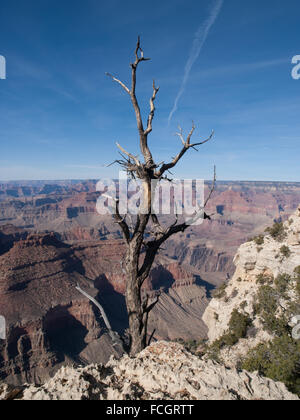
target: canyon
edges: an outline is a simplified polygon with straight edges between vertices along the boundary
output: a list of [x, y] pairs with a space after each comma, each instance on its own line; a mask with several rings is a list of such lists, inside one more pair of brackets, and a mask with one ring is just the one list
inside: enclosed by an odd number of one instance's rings
[[[96, 181], [75, 181], [31, 182], [0, 183], [0, 314], [5, 317], [7, 324], [7, 340], [0, 340], [0, 379], [15, 385], [27, 382], [40, 383], [54, 374], [62, 365], [73, 364], [106, 363], [111, 355], [120, 356], [111, 343], [104, 324], [96, 308], [76, 290], [77, 283], [103, 305], [114, 330], [126, 337], [127, 319], [124, 296], [125, 278], [122, 261], [125, 249], [119, 228], [109, 216], [100, 216], [96, 211], [96, 203], [99, 193], [95, 191]], [[153, 340], [200, 340], [206, 337], [209, 331], [202, 318], [210, 300], [212, 290], [227, 281], [235, 271], [233, 258], [239, 246], [251, 237], [261, 232], [275, 221], [286, 221], [296, 209], [300, 201], [300, 183], [219, 182], [207, 209], [213, 220], [205, 220], [202, 225], [191, 227], [186, 233], [177, 235], [161, 250], [145, 287], [145, 292], [155, 295], [160, 292], [160, 301], [151, 314], [149, 332], [154, 332]], [[163, 222], [168, 223], [170, 218], [164, 218]]]
[[[7, 326], [7, 339], [0, 342], [0, 377], [11, 383], [17, 384], [27, 382], [39, 383], [52, 374], [63, 364], [97, 362], [107, 362], [111, 354], [117, 354], [111, 344], [104, 324], [95, 307], [76, 290], [77, 284], [103, 304], [113, 328], [123, 336], [127, 327], [127, 319], [124, 295], [125, 289], [125, 277], [120, 263], [125, 250], [123, 242], [116, 240], [101, 242], [78, 243], [74, 245], [62, 243], [53, 233], [35, 234], [29, 233], [25, 239], [19, 239], [19, 229], [15, 229], [16, 241], [11, 243], [9, 234], [2, 234], [2, 242], [12, 247], [0, 256], [0, 301], [1, 315], [5, 317]], [[205, 288], [199, 284], [196, 276], [176, 263], [165, 261], [165, 265], [155, 264], [145, 288], [150, 294], [160, 290], [161, 300], [152, 314], [149, 327], [154, 330], [156, 339], [163, 337], [170, 339], [181, 337], [188, 339], [205, 333], [205, 327], [201, 317], [208, 302]], [[188, 332], [185, 328], [188, 324], [192, 325]], [[8, 230], [13, 237], [12, 227]]]

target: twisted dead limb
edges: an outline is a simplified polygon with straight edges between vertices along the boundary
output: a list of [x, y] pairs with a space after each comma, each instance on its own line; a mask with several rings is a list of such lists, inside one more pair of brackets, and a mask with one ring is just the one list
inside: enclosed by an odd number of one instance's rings
[[110, 323], [103, 307], [100, 303], [86, 292], [85, 291], [81, 289], [79, 285], [77, 285], [76, 290], [77, 290], [94, 304], [100, 311], [103, 320], [105, 324], [112, 341], [112, 345], [115, 347], [118, 347], [123, 351], [121, 352], [125, 353], [124, 344], [119, 335], [117, 332], [113, 331]]

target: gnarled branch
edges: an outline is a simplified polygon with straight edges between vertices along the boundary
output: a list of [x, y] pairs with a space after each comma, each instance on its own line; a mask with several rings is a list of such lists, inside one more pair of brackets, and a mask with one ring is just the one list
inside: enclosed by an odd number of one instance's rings
[[124, 237], [127, 243], [129, 243], [131, 238], [130, 233], [130, 231], [125, 219], [126, 219], [126, 214], [123, 218], [120, 214], [119, 211], [119, 199], [115, 199], [112, 197], [106, 194], [102, 194], [103, 196], [104, 197], [113, 200], [115, 203], [115, 213], [113, 214], [114, 220], [115, 218], [116, 223], [118, 223], [121, 228], [123, 232]]
[[170, 163], [164, 163], [159, 170], [155, 172], [155, 176], [159, 179], [162, 177], [165, 172], [170, 170], [171, 169], [176, 166], [176, 165], [185, 154], [190, 148], [196, 148], [196, 146], [199, 146], [204, 144], [211, 140], [214, 134], [214, 130], [211, 134], [206, 140], [192, 144], [191, 143], [191, 139], [193, 134], [195, 130], [195, 125], [193, 124], [192, 128], [188, 135], [186, 140], [184, 140], [183, 133], [182, 129], [179, 127], [180, 132], [176, 133], [180, 138], [183, 144], [183, 147], [179, 153], [173, 159]]
[[152, 124], [155, 112], [155, 107], [154, 102], [156, 98], [156, 96], [160, 88], [155, 86], [155, 81], [153, 81], [153, 94], [150, 100], [150, 111], [147, 123], [147, 128], [145, 131], [145, 135], [147, 135], [152, 132]]
[[130, 95], [132, 104], [136, 115], [137, 127], [139, 132], [140, 140], [140, 148], [142, 153], [144, 157], [147, 168], [151, 168], [155, 166], [154, 164], [152, 155], [148, 146], [148, 142], [147, 137], [151, 131], [155, 108], [154, 107], [154, 102], [158, 89], [154, 87], [154, 91], [151, 100], [151, 107], [150, 114], [148, 120], [147, 128], [145, 131], [143, 124], [140, 108], [136, 95], [136, 84], [137, 76], [136, 78], [137, 70], [138, 66], [141, 62], [150, 60], [150, 58], [145, 58], [144, 53], [141, 47], [140, 36], [138, 39], [135, 51], [135, 62], [131, 64], [132, 73], [131, 76], [131, 90], [125, 84], [115, 77], [109, 73], [105, 73], [110, 77], [116, 82]]
[[137, 167], [141, 167], [141, 164], [138, 158], [125, 150], [119, 143], [116, 143], [117, 147], [131, 160], [134, 161]]

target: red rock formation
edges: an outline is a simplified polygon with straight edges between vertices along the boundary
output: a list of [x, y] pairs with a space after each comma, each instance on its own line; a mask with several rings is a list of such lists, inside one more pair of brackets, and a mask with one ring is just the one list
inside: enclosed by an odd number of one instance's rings
[[[119, 229], [110, 216], [99, 216], [94, 209], [98, 194], [95, 190], [95, 181], [78, 183], [59, 182], [52, 185], [40, 182], [20, 185], [0, 185], [0, 226], [12, 222], [15, 226], [7, 226], [0, 231], [0, 314], [6, 317], [8, 324], [8, 339], [0, 343], [0, 377], [9, 377], [11, 381], [39, 380], [68, 358], [80, 357], [88, 346], [87, 354], [100, 354], [102, 346], [98, 338], [101, 334], [101, 324], [93, 307], [74, 288], [78, 281], [100, 298], [116, 328], [124, 332], [126, 315], [124, 305], [125, 277], [121, 263], [124, 249]], [[158, 327], [157, 338], [199, 338], [203, 332], [201, 314], [207, 302], [205, 290], [201, 290], [194, 274], [200, 275], [202, 279], [217, 284], [225, 280], [227, 273], [231, 274], [233, 270], [232, 258], [240, 244], [269, 225], [273, 219], [287, 218], [296, 208], [300, 200], [300, 184], [252, 183], [229, 183], [220, 183], [209, 204], [208, 213], [214, 214], [212, 222], [206, 220], [201, 226], [193, 226], [184, 234], [180, 234], [168, 242], [165, 249], [144, 287], [152, 290], [166, 290], [152, 317], [151, 326]], [[29, 235], [33, 231], [55, 231], [57, 234]], [[68, 241], [68, 246], [59, 240]]]
[[159, 264], [154, 267], [147, 281], [147, 287], [153, 290], [164, 289], [173, 288], [173, 289], [184, 286], [188, 286], [196, 283], [196, 277], [190, 272], [185, 269], [177, 262], [167, 263], [163, 265]]
[[[5, 317], [7, 325], [7, 340], [1, 342], [0, 349], [0, 377], [8, 377], [12, 381], [31, 380], [41, 378], [55, 365], [65, 359], [67, 349], [61, 348], [71, 336], [76, 337], [77, 345], [83, 347], [88, 343], [92, 336], [99, 336], [100, 329], [92, 307], [76, 290], [75, 286], [77, 282], [89, 287], [86, 283], [83, 273], [82, 265], [69, 246], [63, 244], [56, 239], [54, 234], [48, 235], [31, 235], [25, 240], [17, 242], [9, 251], [0, 257], [0, 314]], [[70, 355], [77, 353], [70, 348]], [[59, 336], [64, 338], [60, 344]], [[71, 328], [73, 333], [68, 333]]]
[[20, 228], [18, 228], [13, 225], [9, 224], [10, 225], [5, 225], [1, 227], [0, 236], [0, 255], [1, 255], [6, 252], [13, 246], [15, 242], [26, 238], [28, 234], [27, 232]]
[[[85, 348], [92, 344], [93, 354], [98, 353], [97, 361], [101, 360], [101, 343], [98, 339], [103, 332], [102, 324], [96, 309], [74, 288], [79, 283], [94, 296], [98, 294], [107, 311], [112, 322], [120, 330], [124, 330], [127, 324], [125, 305], [123, 294], [125, 293], [125, 277], [121, 263], [125, 248], [122, 241], [85, 242], [72, 246], [63, 243], [53, 234], [30, 234], [26, 239], [15, 242], [11, 249], [0, 256], [0, 314], [5, 317], [7, 324], [7, 340], [0, 342], [0, 377], [14, 383], [42, 380], [56, 369], [59, 365], [69, 359], [73, 360], [86, 353]], [[152, 290], [173, 288], [195, 284], [194, 276], [175, 263], [155, 267], [145, 287]], [[176, 335], [176, 325], [167, 332]]]

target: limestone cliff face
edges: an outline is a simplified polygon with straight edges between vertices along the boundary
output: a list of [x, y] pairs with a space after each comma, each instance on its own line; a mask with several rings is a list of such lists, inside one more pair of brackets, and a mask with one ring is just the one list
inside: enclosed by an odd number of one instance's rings
[[134, 358], [124, 356], [120, 361], [112, 358], [106, 366], [100, 365], [93, 365], [76, 369], [69, 367], [62, 368], [55, 377], [41, 386], [26, 386], [21, 390], [12, 389], [6, 385], [0, 385], [0, 400], [14, 399], [29, 400], [168, 400], [298, 400], [297, 396], [289, 393], [283, 384], [261, 377], [256, 373], [251, 374], [245, 371], [230, 370], [212, 361], [204, 361], [188, 352], [179, 344], [163, 342], [157, 342], [149, 347]]
[[241, 339], [237, 345], [222, 353], [224, 359], [228, 365], [234, 365], [238, 359], [246, 354], [249, 349], [255, 347], [258, 343], [272, 339], [272, 335], [264, 329], [255, 311], [256, 297], [264, 279], [270, 279], [270, 286], [274, 285], [275, 279], [284, 274], [291, 279], [284, 285], [287, 294], [286, 298], [282, 297], [279, 303], [281, 310], [285, 311], [287, 305], [298, 300], [295, 290], [296, 285], [294, 269], [300, 266], [300, 205], [295, 214], [281, 226], [277, 224], [277, 230], [267, 233], [263, 236], [240, 246], [234, 260], [236, 267], [235, 274], [224, 289], [219, 292], [219, 297], [212, 299], [204, 314], [203, 319], [208, 328], [208, 335], [210, 343], [220, 338], [228, 329], [232, 313], [235, 309], [250, 317], [253, 322], [252, 335], [245, 339]]

